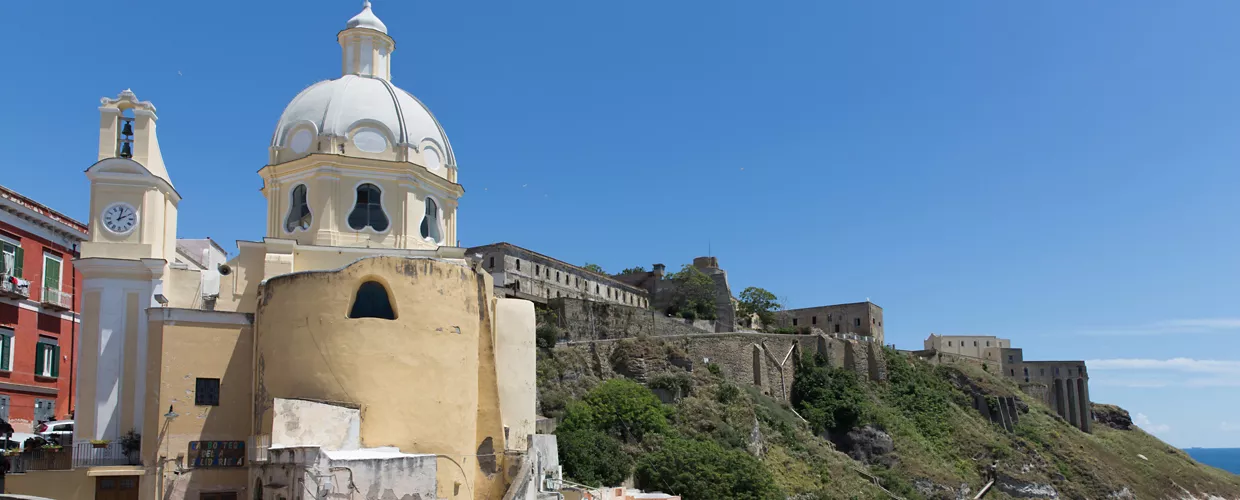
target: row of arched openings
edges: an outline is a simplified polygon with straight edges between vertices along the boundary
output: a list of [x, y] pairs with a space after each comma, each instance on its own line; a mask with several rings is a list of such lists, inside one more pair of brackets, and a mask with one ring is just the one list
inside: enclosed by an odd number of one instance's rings
[[[356, 188], [355, 203], [347, 218], [347, 222], [350, 228], [359, 231], [369, 228], [377, 232], [385, 232], [389, 227], [390, 223], [382, 204], [382, 190], [372, 183], [363, 183]], [[291, 233], [297, 230], [309, 230], [312, 220], [312, 216], [308, 202], [308, 190], [305, 184], [299, 184], [290, 192], [290, 208], [284, 224], [286, 232]], [[436, 242], [441, 242], [443, 238], [440, 221], [440, 209], [434, 199], [427, 197], [424, 202], [424, 217], [420, 226], [420, 234], [425, 239]]]

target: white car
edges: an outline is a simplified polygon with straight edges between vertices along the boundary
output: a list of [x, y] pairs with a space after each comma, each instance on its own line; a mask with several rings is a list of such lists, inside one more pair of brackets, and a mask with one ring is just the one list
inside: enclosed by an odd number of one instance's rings
[[68, 443], [72, 443], [74, 431], [74, 421], [70, 420], [64, 420], [60, 421], [51, 421], [40, 424], [35, 428], [35, 433], [51, 442], [63, 444]]
[[8, 439], [7, 441], [0, 437], [0, 446], [5, 450], [20, 450], [24, 447], [24, 443], [30, 438], [41, 437], [34, 434], [26, 433], [13, 433]]

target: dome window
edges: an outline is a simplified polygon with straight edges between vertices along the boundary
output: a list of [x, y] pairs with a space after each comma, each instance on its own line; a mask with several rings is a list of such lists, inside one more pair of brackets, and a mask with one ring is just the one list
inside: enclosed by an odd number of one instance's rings
[[373, 184], [366, 183], [358, 186], [356, 190], [356, 199], [355, 206], [348, 217], [347, 222], [352, 229], [360, 231], [368, 227], [378, 232], [385, 232], [390, 224], [381, 204], [381, 190]]
[[420, 228], [422, 237], [427, 240], [436, 242], [440, 242], [442, 238], [439, 221], [439, 209], [436, 202], [431, 198], [427, 197], [425, 200], [425, 215]]
[[294, 153], [299, 154], [305, 153], [309, 150], [313, 137], [313, 133], [307, 129], [301, 129], [293, 134], [289, 141], [289, 147]]
[[430, 148], [425, 148], [423, 152], [425, 167], [430, 170], [438, 170], [441, 165], [441, 160], [437, 150]]
[[354, 145], [358, 150], [369, 153], [381, 153], [387, 150], [387, 140], [384, 135], [378, 130], [371, 128], [365, 128], [356, 132], [353, 136], [353, 141]]
[[288, 215], [285, 222], [285, 232], [292, 233], [297, 230], [308, 230], [311, 224], [312, 216], [307, 201], [307, 187], [303, 183], [294, 188], [290, 194], [290, 207]]
[[377, 281], [366, 281], [358, 288], [348, 317], [352, 319], [363, 318], [377, 318], [391, 320], [396, 320], [396, 315], [391, 303], [387, 288], [381, 283]]

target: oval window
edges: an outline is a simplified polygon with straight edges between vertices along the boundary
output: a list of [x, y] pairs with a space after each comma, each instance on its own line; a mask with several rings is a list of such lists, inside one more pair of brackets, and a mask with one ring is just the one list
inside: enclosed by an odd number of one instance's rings
[[377, 130], [368, 128], [360, 130], [353, 135], [353, 142], [356, 148], [364, 152], [375, 153], [381, 153], [385, 151], [387, 147], [387, 141], [384, 135]]
[[311, 131], [307, 129], [301, 129], [293, 134], [289, 142], [289, 146], [294, 152], [299, 154], [306, 152], [309, 148], [312, 141], [313, 135]]
[[425, 164], [425, 167], [430, 170], [437, 170], [441, 165], [441, 161], [438, 152], [431, 148], [424, 148], [423, 152]]

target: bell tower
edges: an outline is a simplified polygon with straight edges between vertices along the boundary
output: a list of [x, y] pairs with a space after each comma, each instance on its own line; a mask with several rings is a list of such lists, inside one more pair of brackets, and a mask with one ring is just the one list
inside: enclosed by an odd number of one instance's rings
[[175, 254], [178, 194], [172, 184], [161, 155], [156, 134], [155, 106], [126, 89], [115, 98], [101, 98], [98, 161], [85, 171], [90, 183], [89, 241], [83, 243], [76, 266], [83, 276], [79, 379], [75, 420], [78, 440], [115, 440], [131, 430], [142, 431], [146, 385], [147, 310], [169, 304], [165, 283], [166, 269]]

